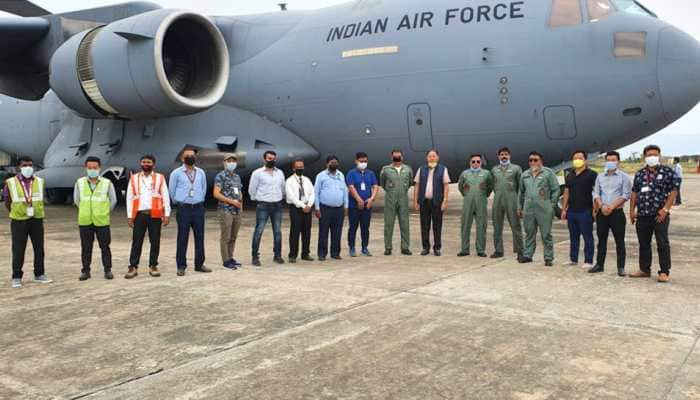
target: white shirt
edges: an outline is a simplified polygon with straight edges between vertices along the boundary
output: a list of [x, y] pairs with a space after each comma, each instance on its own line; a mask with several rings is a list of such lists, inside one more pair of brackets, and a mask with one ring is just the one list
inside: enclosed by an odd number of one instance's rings
[[308, 207], [313, 207], [315, 199], [314, 196], [314, 187], [311, 181], [308, 177], [304, 176], [301, 177], [303, 190], [303, 196], [300, 191], [300, 178], [295, 174], [294, 174], [288, 178], [285, 185], [287, 203], [301, 209]]
[[266, 168], [262, 167], [253, 172], [249, 185], [249, 193], [251, 200], [269, 203], [274, 203], [282, 201], [284, 199], [285, 189], [285, 178], [283, 173], [280, 169], [275, 168], [271, 171], [266, 170]]
[[[141, 179], [136, 180], [141, 182], [139, 204], [139, 211], [151, 210], [152, 198], [154, 187], [154, 173], [153, 172], [147, 176], [140, 171]], [[164, 216], [169, 217], [171, 212], [170, 199], [168, 188], [164, 177], [160, 188], [160, 192], [163, 202]], [[134, 197], [132, 187], [132, 181], [130, 178], [126, 194], [126, 206], [128, 218], [131, 218], [132, 214], [133, 201]]]

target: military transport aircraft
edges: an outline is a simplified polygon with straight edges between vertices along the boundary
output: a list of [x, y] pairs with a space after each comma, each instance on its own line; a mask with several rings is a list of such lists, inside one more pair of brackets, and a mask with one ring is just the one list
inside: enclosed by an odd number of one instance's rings
[[25, 0], [0, 1], [0, 9], [25, 17], [0, 19], [0, 93], [0, 148], [15, 155], [28, 153], [41, 166], [52, 199], [63, 200], [82, 171], [85, 157], [98, 155], [109, 168], [104, 173], [123, 188], [129, 169], [136, 167], [141, 154], [154, 153], [165, 173], [179, 164], [178, 155], [187, 144], [200, 149], [199, 161], [212, 174], [221, 167], [222, 153], [238, 153], [242, 175], [258, 167], [264, 150], [276, 149], [283, 167], [299, 156], [307, 161], [311, 173], [324, 167], [325, 154], [336, 153], [348, 168], [356, 151], [366, 151], [377, 169], [393, 148], [403, 149], [409, 163], [418, 164], [427, 150], [436, 147], [451, 170], [464, 170], [469, 154], [482, 153], [494, 161], [497, 149], [505, 144], [513, 150], [516, 161], [523, 162], [532, 148], [544, 153], [550, 166], [559, 165], [575, 148], [595, 153], [625, 146], [662, 129], [693, 108], [700, 99], [700, 43], [685, 33], [664, 22], [635, 0], [361, 0], [313, 11], [283, 11], [259, 15], [207, 17], [194, 11], [162, 9], [154, 3], [136, 2], [53, 15]]

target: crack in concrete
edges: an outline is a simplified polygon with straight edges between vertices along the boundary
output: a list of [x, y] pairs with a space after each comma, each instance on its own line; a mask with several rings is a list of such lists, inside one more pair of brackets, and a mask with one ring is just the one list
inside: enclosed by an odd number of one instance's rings
[[695, 350], [697, 348], [700, 341], [700, 333], [695, 338], [694, 344], [690, 349], [686, 355], [683, 361], [678, 368], [676, 374], [675, 372], [674, 377], [669, 386], [669, 387], [664, 395], [661, 399], [666, 400], [670, 400], [671, 393], [676, 386], [676, 384], [679, 380], [685, 366], [686, 366]]
[[69, 397], [70, 400], [74, 400], [81, 399], [121, 386], [147, 377], [156, 375], [164, 371], [164, 368], [161, 368], [150, 372], [146, 374], [124, 380], [105, 387], [100, 388], [86, 393]]

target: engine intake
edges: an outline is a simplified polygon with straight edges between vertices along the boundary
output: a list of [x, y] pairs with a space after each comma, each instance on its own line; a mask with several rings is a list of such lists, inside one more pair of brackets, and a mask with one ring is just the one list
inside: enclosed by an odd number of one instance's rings
[[227, 87], [229, 75], [229, 56], [226, 44], [221, 33], [214, 23], [202, 15], [188, 11], [156, 10], [85, 31], [72, 37], [55, 52], [50, 64], [50, 86], [66, 105], [86, 117], [103, 118], [145, 119], [192, 114], [208, 109], [219, 102]]

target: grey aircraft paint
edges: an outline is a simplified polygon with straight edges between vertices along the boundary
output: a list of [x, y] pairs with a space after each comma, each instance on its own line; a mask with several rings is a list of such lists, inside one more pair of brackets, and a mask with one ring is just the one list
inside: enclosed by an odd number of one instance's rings
[[[659, 131], [692, 109], [700, 99], [700, 44], [690, 36], [651, 15], [616, 10], [605, 17], [590, 22], [585, 0], [581, 1], [582, 24], [550, 28], [552, 0], [490, 1], [463, 2], [451, 0], [363, 0], [314, 11], [292, 11], [250, 16], [211, 18], [228, 48], [228, 78], [225, 92], [214, 106], [204, 110], [179, 110], [174, 117], [160, 117], [149, 108], [138, 111], [149, 118], [106, 118], [100, 111], [74, 112], [61, 101], [79, 98], [80, 105], [95, 106], [79, 91], [61, 96], [50, 89], [38, 102], [0, 96], [0, 148], [14, 154], [29, 154], [40, 163], [49, 188], [71, 188], [87, 156], [98, 155], [112, 175], [124, 177], [128, 169], [137, 167], [140, 155], [153, 152], [165, 173], [178, 165], [177, 156], [186, 144], [200, 148], [200, 162], [212, 176], [221, 166], [222, 153], [238, 153], [244, 176], [259, 166], [263, 151], [271, 149], [278, 153], [283, 167], [299, 156], [307, 161], [310, 174], [323, 169], [326, 154], [338, 154], [344, 169], [350, 168], [356, 151], [366, 151], [375, 170], [388, 161], [390, 149], [403, 149], [407, 163], [419, 165], [428, 149], [436, 148], [455, 177], [465, 167], [470, 153], [481, 153], [493, 164], [498, 147], [510, 146], [516, 162], [524, 163], [530, 150], [543, 152], [549, 165], [556, 166], [578, 148], [593, 153], [619, 148]], [[45, 17], [51, 22], [50, 43], [39, 46], [51, 54], [36, 58], [47, 60], [63, 42], [80, 31], [135, 15], [146, 22], [156, 7], [148, 2], [131, 4]], [[118, 56], [102, 69], [100, 87], [118, 87], [128, 81], [108, 82], [124, 72]], [[111, 29], [132, 44], [148, 36], [137, 21], [132, 28]], [[629, 33], [643, 53], [637, 57], [618, 53]], [[23, 35], [33, 39], [32, 27], [47, 29], [33, 17]], [[130, 75], [150, 83], [148, 69], [142, 68]], [[29, 93], [0, 84], [6, 94]], [[56, 25], [63, 26], [64, 38], [52, 34]], [[64, 70], [52, 73], [57, 76], [72, 76]], [[69, 84], [55, 83], [65, 92]], [[74, 30], [65, 35], [65, 23]]]

